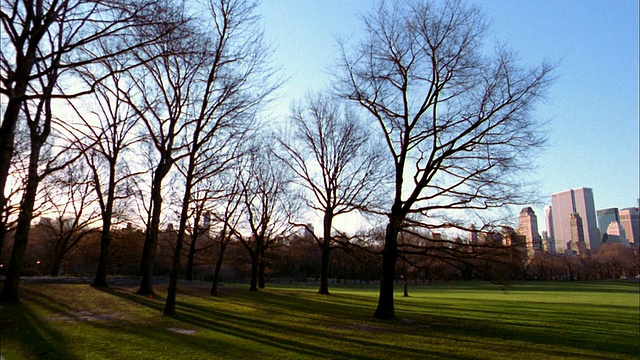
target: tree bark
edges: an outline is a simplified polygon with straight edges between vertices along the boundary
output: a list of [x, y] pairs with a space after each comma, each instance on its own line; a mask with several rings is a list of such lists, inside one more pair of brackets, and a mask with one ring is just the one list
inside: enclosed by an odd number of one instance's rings
[[158, 167], [155, 173], [152, 195], [152, 213], [151, 222], [148, 226], [146, 234], [141, 266], [141, 273], [142, 277], [140, 286], [136, 294], [146, 296], [154, 294], [153, 285], [153, 275], [155, 266], [158, 238], [161, 213], [162, 199], [161, 187], [163, 179], [170, 169], [170, 165], [164, 160]]
[[95, 278], [91, 286], [98, 288], [104, 288], [109, 287], [106, 280], [109, 264], [109, 257], [111, 237], [111, 228], [115, 195], [115, 171], [115, 158], [110, 163], [110, 169], [108, 191], [105, 207], [102, 212], [102, 222], [103, 224], [101, 232], [100, 251], [98, 265]]
[[264, 276], [265, 271], [264, 258], [264, 254], [260, 254], [259, 256], [258, 265], [258, 288], [263, 289], [265, 288], [265, 274]]
[[41, 179], [38, 175], [37, 170], [42, 144], [41, 140], [32, 138], [31, 150], [27, 184], [20, 208], [15, 233], [14, 243], [12, 251], [11, 258], [2, 290], [1, 301], [8, 303], [17, 303], [19, 299], [18, 293], [20, 281], [23, 269], [23, 262], [28, 242], [35, 201], [39, 184]]
[[330, 295], [328, 288], [329, 258], [330, 254], [330, 250], [323, 246], [321, 252], [322, 252], [321, 257], [320, 285], [318, 293], [326, 295]]
[[194, 261], [196, 250], [196, 241], [199, 235], [198, 222], [194, 223], [194, 233], [192, 237], [191, 236], [191, 241], [189, 245], [189, 250], [188, 254], [186, 272], [186, 277], [185, 275], [186, 280], [193, 280], [193, 275]]
[[398, 255], [397, 242], [397, 235], [399, 231], [399, 220], [392, 215], [386, 229], [385, 244], [382, 254], [383, 259], [382, 268], [382, 274], [380, 284], [380, 291], [377, 309], [374, 313], [374, 318], [387, 320], [395, 318], [394, 309], [394, 300], [393, 296], [395, 275], [395, 268]]
[[332, 242], [331, 233], [333, 215], [330, 210], [326, 210], [324, 215], [323, 224], [323, 241], [321, 245], [321, 260], [320, 283], [319, 294], [329, 295], [328, 283], [329, 267], [329, 260], [331, 249]]
[[250, 291], [258, 291], [257, 283], [258, 271], [258, 254], [256, 253], [251, 253], [251, 262], [252, 260], [251, 269]]
[[218, 284], [220, 276], [221, 268], [223, 263], [223, 259], [225, 251], [227, 244], [225, 240], [223, 238], [221, 245], [219, 255], [216, 264], [213, 277], [212, 286], [210, 293], [210, 295], [212, 295], [217, 296], [218, 294], [217, 287], [218, 289]]

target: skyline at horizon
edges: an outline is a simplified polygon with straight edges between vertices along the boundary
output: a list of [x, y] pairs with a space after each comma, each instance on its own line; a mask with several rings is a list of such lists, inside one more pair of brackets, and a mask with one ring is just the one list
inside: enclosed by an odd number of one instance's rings
[[[551, 195], [565, 190], [585, 187], [593, 189], [596, 209], [638, 207], [639, 190], [638, 175], [638, 4], [634, 1], [570, 0], [561, 2], [524, 0], [516, 2], [505, 0], [470, 2], [478, 5], [491, 23], [485, 45], [504, 44], [515, 51], [522, 65], [534, 65], [546, 60], [556, 64], [556, 80], [550, 88], [544, 101], [537, 104], [533, 116], [548, 122], [548, 143], [539, 158], [533, 160], [538, 170], [530, 176], [540, 184], [540, 203], [531, 205], [537, 214], [544, 214], [544, 206], [551, 204]], [[359, 16], [373, 10], [378, 3], [366, 0], [310, 2], [277, 0], [261, 3], [256, 11], [261, 15], [266, 38], [274, 43], [276, 50], [273, 57], [274, 65], [280, 67], [288, 80], [284, 85], [273, 115], [286, 118], [291, 103], [302, 100], [306, 93], [326, 90], [331, 80], [331, 67], [337, 60], [338, 53], [337, 38], [357, 40], [363, 29]]]

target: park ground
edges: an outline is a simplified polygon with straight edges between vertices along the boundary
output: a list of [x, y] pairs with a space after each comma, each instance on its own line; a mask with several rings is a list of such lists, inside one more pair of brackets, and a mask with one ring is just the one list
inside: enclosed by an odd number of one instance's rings
[[330, 288], [332, 296], [318, 295], [315, 285], [295, 284], [272, 284], [258, 292], [250, 292], [245, 284], [225, 284], [219, 288], [220, 297], [209, 296], [210, 283], [197, 281], [179, 283], [177, 315], [170, 317], [162, 316], [167, 281], [158, 278], [156, 288], [158, 295], [150, 298], [136, 295], [136, 279], [110, 279], [111, 288], [107, 290], [92, 289], [83, 278], [25, 278], [21, 283], [21, 305], [3, 305], [0, 323], [0, 354], [4, 360], [23, 359], [138, 359], [288, 358], [397, 359], [422, 358], [483, 359], [507, 358], [514, 359], [637, 359], [639, 354], [639, 290], [637, 282], [620, 281], [604, 282], [525, 282], [506, 287], [480, 282], [459, 282], [409, 287], [409, 297], [403, 297], [399, 287], [396, 297], [396, 319], [391, 321], [376, 320], [372, 316], [377, 300], [377, 288], [373, 285], [335, 285]]

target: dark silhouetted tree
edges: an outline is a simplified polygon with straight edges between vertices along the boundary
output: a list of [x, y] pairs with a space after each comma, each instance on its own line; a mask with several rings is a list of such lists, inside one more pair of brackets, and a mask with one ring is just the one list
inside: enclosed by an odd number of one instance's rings
[[483, 41], [488, 27], [479, 8], [455, 0], [440, 2], [398, 0], [382, 4], [363, 19], [366, 33], [361, 41], [348, 50], [344, 45], [341, 70], [336, 88], [343, 97], [358, 105], [368, 116], [379, 124], [389, 156], [394, 177], [390, 205], [386, 213], [388, 220], [383, 253], [383, 272], [378, 304], [374, 317], [381, 319], [394, 319], [393, 285], [396, 278], [396, 262], [399, 256], [398, 234], [408, 227], [460, 226], [455, 214], [498, 208], [508, 204], [523, 204], [531, 201], [531, 193], [521, 175], [530, 164], [529, 155], [543, 144], [539, 123], [532, 118], [531, 109], [549, 84], [552, 67], [546, 64], [529, 69], [518, 66], [514, 55], [501, 47], [494, 56], [484, 55]]

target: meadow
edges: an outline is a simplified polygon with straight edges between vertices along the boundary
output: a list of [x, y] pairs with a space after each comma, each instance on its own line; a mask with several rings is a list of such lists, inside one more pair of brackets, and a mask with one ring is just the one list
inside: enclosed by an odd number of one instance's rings
[[639, 354], [639, 295], [637, 282], [519, 282], [506, 289], [484, 282], [463, 282], [409, 287], [409, 297], [403, 297], [399, 285], [396, 297], [396, 319], [391, 321], [376, 320], [372, 316], [377, 300], [377, 287], [373, 285], [331, 285], [331, 296], [318, 295], [315, 285], [272, 285], [258, 292], [250, 292], [247, 285], [225, 284], [219, 288], [220, 297], [209, 297], [209, 282], [180, 282], [176, 317], [162, 317], [164, 285], [157, 285], [158, 297], [148, 298], [135, 295], [135, 281], [111, 278], [112, 289], [97, 291], [81, 281], [36, 281], [25, 279], [21, 286], [21, 305], [3, 305], [0, 326], [0, 354], [4, 360], [23, 359], [284, 359], [317, 358], [352, 359], [412, 359], [439, 358], [462, 359], [555, 359], [637, 359]]

